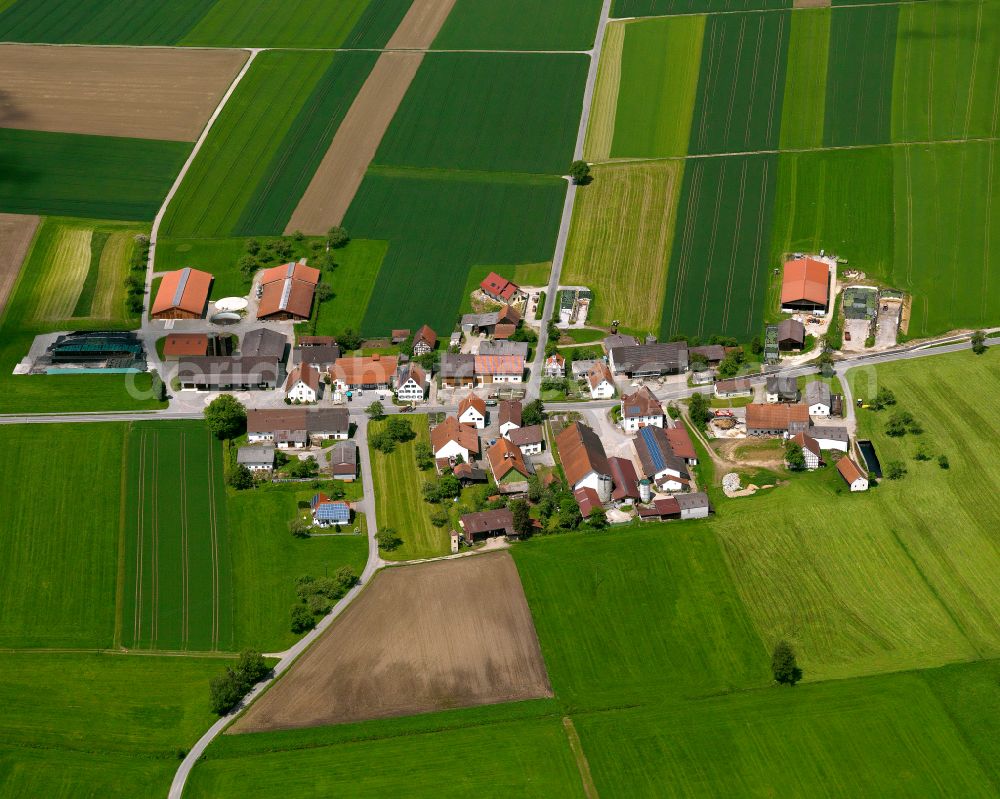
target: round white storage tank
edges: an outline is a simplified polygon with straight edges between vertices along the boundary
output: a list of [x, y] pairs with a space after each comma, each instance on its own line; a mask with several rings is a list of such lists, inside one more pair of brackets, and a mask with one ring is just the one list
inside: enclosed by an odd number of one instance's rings
[[640, 501], [643, 503], [648, 503], [651, 499], [651, 484], [649, 480], [644, 478], [639, 483], [639, 489]]

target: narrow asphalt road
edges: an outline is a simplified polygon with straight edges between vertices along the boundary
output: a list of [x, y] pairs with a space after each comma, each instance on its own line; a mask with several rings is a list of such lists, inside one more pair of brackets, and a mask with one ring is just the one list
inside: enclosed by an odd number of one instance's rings
[[359, 594], [382, 565], [375, 536], [378, 526], [370, 456], [367, 438], [367, 425], [363, 422], [358, 424], [355, 437], [361, 456], [361, 466], [364, 494], [363, 504], [368, 530], [368, 558], [358, 584], [347, 593], [319, 623], [316, 627], [285, 652], [275, 666], [270, 679], [257, 685], [245, 699], [231, 712], [214, 723], [192, 748], [182, 762], [174, 776], [168, 795], [170, 799], [181, 799], [186, 782], [192, 769], [212, 741], [275, 680], [292, 665], [297, 658], [323, 634]]
[[[541, 321], [540, 332], [526, 392], [528, 401], [537, 398], [540, 393], [541, 375], [548, 335], [548, 326], [555, 310], [563, 263], [569, 236], [577, 187], [573, 182], [569, 181], [560, 224]], [[612, 0], [604, 0], [594, 45], [590, 53], [591, 61], [583, 98], [583, 105], [573, 159], [582, 159], [584, 146], [606, 29], [610, 14]]]

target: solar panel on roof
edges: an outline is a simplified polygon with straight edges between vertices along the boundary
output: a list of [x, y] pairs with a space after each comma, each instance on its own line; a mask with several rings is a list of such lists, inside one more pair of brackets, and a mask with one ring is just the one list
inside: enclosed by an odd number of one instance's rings
[[181, 270], [179, 282], [173, 298], [172, 304], [176, 306], [180, 304], [189, 278], [191, 273], [191, 267], [186, 267]]
[[661, 450], [653, 432], [654, 428], [648, 427], [640, 428], [640, 433], [645, 443], [651, 458], [657, 471], [665, 468], [666, 463]]
[[350, 522], [350, 509], [346, 504], [338, 503], [323, 503], [317, 509], [316, 514], [316, 518], [323, 521], [346, 522]]
[[296, 263], [290, 263], [286, 265], [286, 278], [291, 278], [294, 274]]

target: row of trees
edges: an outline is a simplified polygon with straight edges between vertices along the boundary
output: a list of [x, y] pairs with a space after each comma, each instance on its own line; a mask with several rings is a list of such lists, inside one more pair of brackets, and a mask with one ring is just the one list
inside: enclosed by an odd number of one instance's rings
[[124, 281], [126, 292], [126, 309], [133, 314], [141, 314], [144, 308], [145, 286], [145, 281], [150, 241], [149, 237], [144, 234], [139, 234], [134, 237], [134, 246], [129, 265], [129, 271]]
[[370, 440], [371, 446], [384, 454], [389, 454], [394, 451], [397, 443], [404, 443], [415, 438], [416, 434], [408, 420], [399, 416], [393, 416], [388, 419], [384, 428], [373, 434]]

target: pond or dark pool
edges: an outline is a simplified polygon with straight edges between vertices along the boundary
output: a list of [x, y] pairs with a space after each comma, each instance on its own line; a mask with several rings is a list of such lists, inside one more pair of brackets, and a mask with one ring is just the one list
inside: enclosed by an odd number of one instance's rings
[[865, 461], [867, 470], [878, 478], [882, 478], [882, 472], [880, 462], [876, 454], [874, 446], [870, 440], [860, 440], [857, 442], [860, 451]]

